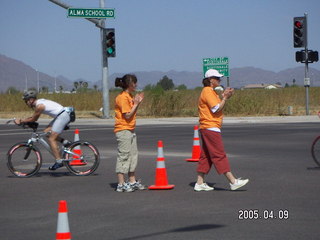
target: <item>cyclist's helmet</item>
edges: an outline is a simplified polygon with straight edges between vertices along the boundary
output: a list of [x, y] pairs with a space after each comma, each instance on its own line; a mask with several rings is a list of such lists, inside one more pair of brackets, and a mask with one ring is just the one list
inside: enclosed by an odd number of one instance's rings
[[33, 90], [29, 90], [29, 91], [24, 92], [23, 97], [22, 96], [23, 100], [29, 100], [31, 98], [35, 98], [36, 100], [37, 96], [37, 92]]

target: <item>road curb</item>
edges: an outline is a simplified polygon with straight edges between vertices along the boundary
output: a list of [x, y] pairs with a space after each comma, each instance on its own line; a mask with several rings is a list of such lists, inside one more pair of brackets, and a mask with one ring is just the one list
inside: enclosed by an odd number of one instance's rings
[[[320, 123], [320, 118], [316, 115], [311, 115], [307, 116], [269, 116], [247, 117], [224, 117], [223, 124], [248, 124], [271, 123], [291, 123], [316, 122]], [[178, 124], [191, 124], [195, 125], [198, 124], [198, 117], [179, 117], [175, 118], [137, 118], [137, 126], [142, 125], [155, 125]], [[112, 118], [107, 119], [89, 118], [91, 119], [83, 118], [79, 118], [71, 125], [103, 125], [114, 126], [114, 119]], [[49, 123], [52, 119], [39, 119], [39, 124], [44, 124]], [[0, 119], [0, 122], [3, 124], [8, 120], [6, 119]]]

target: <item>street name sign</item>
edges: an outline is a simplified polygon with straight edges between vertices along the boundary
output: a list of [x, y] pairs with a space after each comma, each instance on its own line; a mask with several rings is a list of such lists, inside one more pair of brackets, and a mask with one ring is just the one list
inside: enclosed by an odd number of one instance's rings
[[114, 11], [114, 9], [95, 8], [68, 8], [68, 17], [87, 18], [115, 18]]
[[216, 58], [204, 58], [203, 61], [203, 73], [204, 75], [206, 71], [210, 69], [214, 69], [219, 71], [219, 73], [224, 75], [225, 77], [229, 77], [229, 61], [228, 57], [218, 57]]

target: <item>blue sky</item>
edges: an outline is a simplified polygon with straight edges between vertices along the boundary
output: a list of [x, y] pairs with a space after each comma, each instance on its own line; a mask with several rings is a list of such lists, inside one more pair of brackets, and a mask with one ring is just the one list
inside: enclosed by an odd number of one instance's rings
[[[320, 0], [268, 0], [262, 1], [254, 0], [113, 0], [105, 0], [105, 8], [115, 8], [115, 19], [107, 19], [107, 27], [114, 27], [116, 31], [116, 37], [117, 57], [109, 59], [109, 74], [139, 71], [167, 71], [171, 70], [182, 71], [202, 71], [202, 58], [229, 56], [230, 68], [234, 68], [250, 66], [273, 71], [279, 71], [303, 65], [295, 62], [294, 55], [298, 49], [293, 49], [293, 39], [292, 35], [293, 17], [308, 14], [309, 49], [320, 51]], [[84, 19], [66, 17], [68, 11], [46, 0], [23, 1], [19, 0], [0, 0], [0, 53], [12, 58], [20, 60], [34, 68], [53, 76], [62, 75], [72, 80], [80, 78], [90, 81], [96, 81], [101, 79], [101, 57], [100, 30], [92, 23]], [[59, 0], [74, 7], [85, 8], [95, 8], [99, 7], [100, 0]], [[309, 65], [320, 70], [320, 62]]]

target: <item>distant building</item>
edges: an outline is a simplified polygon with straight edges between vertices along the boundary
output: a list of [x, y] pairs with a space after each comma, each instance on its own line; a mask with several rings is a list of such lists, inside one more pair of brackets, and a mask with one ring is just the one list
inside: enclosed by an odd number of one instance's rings
[[244, 89], [275, 89], [284, 88], [281, 85], [277, 84], [249, 84], [241, 88]]

